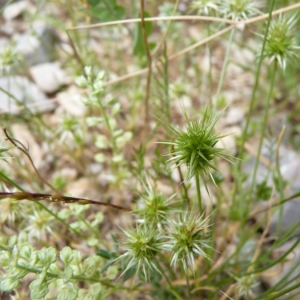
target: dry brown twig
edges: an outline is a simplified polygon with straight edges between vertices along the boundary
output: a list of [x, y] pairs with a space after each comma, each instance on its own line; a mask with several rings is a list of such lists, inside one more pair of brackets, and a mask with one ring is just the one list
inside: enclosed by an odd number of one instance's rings
[[55, 191], [55, 194], [36, 193], [32, 193], [24, 191], [18, 192], [0, 192], [0, 199], [9, 198], [17, 200], [29, 200], [34, 201], [47, 200], [51, 202], [78, 203], [82, 205], [87, 204], [91, 204], [105, 206], [120, 210], [129, 211], [131, 210], [122, 206], [116, 205], [110, 203], [97, 201], [83, 198], [71, 197], [62, 195], [59, 190], [54, 187], [42, 177], [35, 166], [33, 161], [29, 153], [29, 149], [28, 149], [19, 141], [9, 136], [5, 127], [2, 128], [2, 129], [8, 141], [9, 141], [18, 149], [29, 159], [30, 163], [39, 179], [52, 190]]
[[[254, 23], [260, 21], [265, 20], [268, 16], [268, 14], [263, 14], [263, 15], [248, 19], [248, 20], [238, 22], [226, 19], [213, 17], [193, 16], [180, 16], [158, 17], [147, 18], [143, 19], [147, 22], [162, 21], [196, 21], [219, 22], [228, 24], [232, 25], [218, 32], [213, 35], [190, 46], [180, 51], [169, 56], [168, 59], [169, 61], [174, 59], [202, 45], [207, 43], [216, 38], [226, 33], [236, 26], [238, 27]], [[136, 19], [131, 19], [108, 22], [100, 23], [96, 24], [73, 27], [68, 28], [67, 31], [68, 31], [97, 28], [116, 25], [129, 24], [142, 22], [140, 18]], [[143, 75], [149, 71], [148, 67], [140, 70], [124, 75], [112, 80], [105, 82], [104, 85], [107, 86], [129, 79], [136, 76]], [[296, 4], [277, 10], [272, 13], [272, 17], [295, 9], [300, 8], [300, 3], [296, 3]], [[34, 105], [29, 104], [27, 107], [42, 105], [42, 103], [37, 104], [39, 105], [34, 104]], [[155, 67], [161, 64], [157, 63], [153, 65]], [[49, 100], [58, 101], [54, 98]], [[79, 55], [77, 51], [75, 55]], [[0, 112], [1, 115], [4, 112]]]

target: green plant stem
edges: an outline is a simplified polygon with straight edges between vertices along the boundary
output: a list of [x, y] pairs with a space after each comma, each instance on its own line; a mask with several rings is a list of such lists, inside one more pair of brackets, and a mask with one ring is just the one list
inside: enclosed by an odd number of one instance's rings
[[163, 263], [170, 274], [170, 276], [174, 279], [178, 278], [177, 277], [177, 276], [173, 269], [171, 268], [170, 263], [170, 262], [166, 256], [161, 253], [158, 253], [158, 255], [160, 258], [162, 263]]
[[[268, 300], [279, 299], [279, 297], [284, 295], [288, 295], [289, 293], [290, 292], [300, 287], [300, 283], [297, 283], [289, 287], [284, 290], [282, 290], [279, 292], [274, 296], [272, 296], [268, 297]], [[297, 294], [293, 295], [296, 296], [296, 295]]]
[[202, 200], [200, 186], [200, 176], [201, 175], [197, 174], [195, 176], [196, 185], [197, 195], [198, 202], [199, 212], [201, 216], [203, 213]]
[[265, 134], [266, 128], [269, 112], [270, 105], [274, 89], [276, 74], [277, 68], [277, 64], [275, 61], [274, 65], [274, 69], [272, 73], [271, 82], [266, 105], [262, 124], [260, 134], [259, 146], [258, 149], [256, 159], [254, 170], [252, 178], [252, 181], [249, 196], [250, 194], [250, 196], [247, 202], [248, 206], [248, 208], [251, 203], [251, 201], [254, 188], [256, 182], [256, 178], [262, 147]]
[[[74, 280], [86, 282], [86, 281], [91, 282], [99, 283], [99, 282], [104, 285], [111, 288], [116, 288], [114, 284], [109, 283], [107, 280], [103, 280], [98, 278], [81, 276], [77, 275], [75, 275], [71, 277]], [[43, 272], [43, 270], [37, 268], [31, 267], [30, 267], [17, 263], [16, 266], [17, 267], [20, 269], [27, 271], [28, 273], [32, 273], [39, 274]], [[61, 277], [57, 274], [50, 272], [46, 271], [46, 276], [53, 278], [59, 278]], [[128, 290], [131, 289], [123, 286], [120, 286], [120, 289]]]
[[[280, 146], [283, 136], [285, 128], [283, 126], [283, 128], [279, 136], [276, 149], [276, 169], [278, 181], [278, 187], [280, 199], [281, 201], [284, 197], [284, 181], [281, 173], [280, 166]], [[279, 216], [277, 226], [277, 233], [279, 236], [280, 229], [281, 229], [283, 214], [283, 205], [280, 205], [279, 210]]]
[[190, 275], [186, 274], [187, 288], [188, 296], [188, 300], [192, 299], [191, 298], [191, 292], [190, 287], [189, 276]]
[[[50, 210], [43, 204], [37, 201], [36, 203], [43, 209], [45, 210], [56, 219], [61, 223], [67, 227], [70, 231], [74, 233], [78, 236], [82, 238], [85, 238], [82, 234], [74, 229], [67, 223]], [[21, 191], [25, 192], [25, 191], [22, 187], [17, 184], [12, 180], [5, 175], [5, 174], [0, 171], [0, 177], [14, 186]]]
[[90, 231], [93, 232], [98, 239], [100, 238], [99, 231], [98, 231], [90, 225], [90, 223], [81, 215], [80, 214], [79, 218], [87, 227], [87, 229], [88, 227]]
[[146, 52], [147, 61], [148, 69], [146, 87], [145, 96], [144, 119], [145, 117], [144, 124], [144, 137], [142, 137], [142, 141], [145, 141], [148, 134], [149, 129], [150, 115], [150, 91], [152, 72], [152, 58], [148, 41], [146, 28], [145, 21], [145, 0], [140, 0], [140, 6], [141, 26], [143, 39]]
[[180, 295], [176, 292], [169, 278], [165, 273], [163, 268], [160, 266], [159, 261], [156, 266], [157, 266], [158, 269], [161, 274], [166, 280], [170, 288], [170, 290], [176, 298], [177, 299], [179, 300], [183, 300]]
[[[237, 174], [241, 174], [241, 169], [243, 161], [244, 151], [244, 146], [247, 138], [247, 134], [254, 106], [256, 93], [258, 86], [260, 78], [260, 71], [262, 63], [264, 56], [264, 51], [267, 39], [270, 24], [272, 17], [272, 12], [275, 4], [275, 0], [272, 0], [271, 5], [270, 3], [269, 15], [266, 26], [266, 30], [264, 36], [263, 42], [260, 55], [259, 57], [258, 64], [255, 76], [255, 81], [254, 86], [252, 92], [249, 108], [246, 120], [246, 123], [241, 136], [241, 140], [239, 148], [239, 158], [237, 166]], [[237, 187], [236, 185], [237, 190], [238, 191], [234, 193], [233, 198], [233, 203], [232, 207], [235, 208], [237, 205], [236, 200], [237, 202], [237, 192], [243, 193], [242, 192], [243, 188], [242, 183], [239, 176], [237, 183]], [[242, 212], [239, 208], [239, 212], [243, 215], [243, 210]], [[243, 205], [242, 201], [240, 201], [241, 205]]]
[[72, 232], [74, 233], [81, 238], [85, 239], [86, 237], [82, 234], [76, 230], [72, 228], [69, 224], [59, 217], [54, 213], [50, 210], [43, 204], [38, 201], [34, 202], [41, 207], [41, 208], [45, 210], [57, 220], [64, 225]]
[[[259, 274], [264, 271], [269, 269], [278, 264], [283, 262], [284, 258], [288, 256], [289, 254], [290, 253], [297, 247], [300, 242], [300, 238], [298, 238], [292, 246], [281, 256], [277, 259], [273, 261], [269, 264], [259, 269], [252, 268], [255, 270], [244, 274], [244, 276], [248, 276], [254, 274]], [[254, 263], [255, 265], [255, 262]]]
[[[116, 153], [117, 149], [117, 148], [114, 135], [113, 136], [113, 131], [110, 125], [109, 120], [109, 119], [106, 112], [104, 107], [100, 99], [99, 99], [98, 103], [101, 113], [104, 118], [105, 123], [107, 128], [109, 131], [111, 138], [112, 142], [113, 152]], [[92, 88], [93, 90], [93, 87]]]
[[0, 249], [6, 251], [10, 251], [11, 252], [12, 251], [11, 248], [5, 245], [0, 244]]
[[[211, 99], [211, 95], [213, 94], [213, 84], [212, 67], [212, 61], [211, 48], [209, 43], [207, 43], [206, 47], [208, 55], [209, 63], [208, 77], [209, 85], [209, 99]], [[211, 36], [211, 27], [209, 22], [207, 25], [207, 32], [208, 36]], [[212, 101], [210, 101], [210, 106], [212, 106]]]
[[228, 43], [226, 52], [222, 69], [219, 82], [218, 81], [218, 86], [216, 96], [216, 101], [217, 105], [215, 106], [219, 107], [219, 100], [225, 76], [229, 60], [229, 57], [232, 44], [236, 30], [237, 29], [233, 28], [230, 33], [230, 35]]

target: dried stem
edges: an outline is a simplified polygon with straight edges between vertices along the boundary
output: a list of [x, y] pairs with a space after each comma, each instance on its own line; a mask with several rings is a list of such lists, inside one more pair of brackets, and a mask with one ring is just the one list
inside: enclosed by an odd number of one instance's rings
[[[175, 16], [153, 17], [144, 19], [145, 22], [162, 21], [201, 21], [214, 22], [218, 22], [240, 26], [257, 22], [268, 18], [269, 12], [265, 14], [242, 21], [235, 21], [228, 19], [214, 17], [198, 16], [194, 15], [188, 16]], [[139, 17], [135, 19], [120, 20], [116, 21], [106, 22], [96, 24], [80, 26], [72, 27], [68, 28], [67, 31], [86, 29], [96, 28], [114, 25], [127, 24], [138, 23], [142, 21]], [[300, 3], [296, 3], [296, 4], [285, 7], [272, 12], [272, 16], [278, 15], [295, 9], [300, 8]]]
[[150, 107], [149, 106], [150, 90], [152, 71], [152, 59], [148, 42], [147, 38], [147, 34], [145, 20], [145, 13], [144, 0], [140, 0], [140, 4], [141, 8], [140, 9], [142, 34], [146, 51], [148, 66], [148, 70], [146, 88], [145, 100], [145, 104], [144, 119], [145, 117], [144, 124], [144, 135], [143, 139], [147, 138], [149, 126], [149, 116], [150, 110], [149, 112]]
[[39, 201], [43, 200], [47, 200], [51, 202], [77, 203], [78, 204], [83, 205], [88, 204], [92, 204], [111, 207], [112, 208], [120, 210], [130, 211], [130, 209], [117, 205], [116, 205], [109, 203], [92, 200], [83, 198], [72, 197], [61, 195], [37, 193], [21, 192], [13, 192], [15, 193], [7, 192], [0, 192], [0, 199], [10, 198], [21, 201], [22, 200]]
[[17, 148], [26, 155], [30, 162], [30, 163], [39, 179], [52, 190], [56, 192], [58, 194], [60, 194], [60, 192], [53, 186], [42, 177], [35, 166], [33, 161], [29, 153], [29, 149], [28, 149], [19, 141], [10, 137], [7, 132], [6, 127], [3, 127], [2, 129], [7, 139]]
[[28, 149], [19, 141], [10, 137], [5, 127], [2, 128], [7, 139], [17, 148], [26, 155], [39, 179], [46, 185], [52, 189], [57, 194], [47, 194], [37, 193], [23, 192], [25, 191], [12, 193], [6, 192], [0, 192], [0, 199], [8, 198], [12, 198], [16, 200], [29, 200], [34, 201], [47, 200], [53, 202], [75, 203], [80, 204], [92, 204], [111, 207], [111, 208], [128, 211], [131, 209], [105, 202], [103, 202], [82, 198], [71, 197], [62, 195], [59, 190], [58, 190], [45, 180], [40, 174], [35, 166], [33, 161], [29, 153], [29, 149]]

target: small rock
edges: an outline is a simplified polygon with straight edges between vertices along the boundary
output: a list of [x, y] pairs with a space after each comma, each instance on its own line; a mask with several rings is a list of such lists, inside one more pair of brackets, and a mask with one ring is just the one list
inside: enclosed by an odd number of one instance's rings
[[54, 178], [60, 176], [64, 177], [66, 180], [71, 181], [75, 180], [76, 179], [78, 175], [78, 171], [74, 168], [68, 167], [66, 167], [54, 173], [52, 177]]
[[100, 194], [96, 189], [94, 182], [87, 178], [83, 177], [67, 185], [66, 190], [67, 193], [74, 197], [83, 198], [87, 198], [95, 200], [100, 200], [101, 198]]
[[58, 63], [44, 63], [42, 64], [36, 65], [29, 68], [29, 71], [33, 79], [40, 89], [45, 92], [50, 94], [55, 92], [59, 90], [59, 88], [69, 82], [66, 79], [66, 74], [63, 69], [61, 69]]
[[[0, 111], [8, 112], [13, 113], [17, 113], [22, 106], [27, 104], [31, 112], [43, 112], [50, 111], [54, 109], [55, 105], [54, 103], [47, 103], [47, 99], [44, 93], [33, 83], [29, 81], [26, 77], [18, 76], [12, 76], [10, 77], [6, 77], [0, 78], [0, 87], [12, 95], [12, 97], [5, 93], [0, 90]], [[38, 104], [43, 102], [43, 105], [38, 105]]]
[[233, 125], [241, 123], [245, 118], [245, 111], [242, 107], [236, 106], [230, 106], [228, 110], [228, 112], [226, 116], [225, 123], [228, 125]]
[[30, 66], [47, 62], [53, 61], [55, 57], [54, 55], [55, 53], [54, 49], [56, 38], [55, 32], [47, 25], [41, 22], [34, 22], [32, 26], [33, 33], [27, 32], [23, 34], [13, 36], [16, 43], [16, 51], [24, 56], [25, 62]]
[[[282, 145], [280, 148], [280, 169], [283, 180], [288, 181], [288, 186], [284, 192], [284, 197], [288, 197], [294, 193], [299, 192], [300, 180], [300, 155], [296, 152], [286, 146]], [[278, 231], [279, 214], [278, 210], [271, 216], [270, 227], [269, 233], [273, 236], [282, 236], [288, 232], [288, 230], [300, 220], [300, 198], [298, 197], [283, 204], [283, 211], [281, 225]], [[257, 171], [256, 182], [259, 183], [266, 179], [269, 186], [275, 185], [273, 183], [272, 176], [269, 176], [270, 170], [262, 164], [260, 163]], [[254, 170], [255, 160], [254, 158], [247, 162], [244, 167], [245, 173], [252, 174], [249, 178], [248, 185], [251, 184], [253, 168]], [[270, 156], [270, 147], [265, 143], [262, 150], [262, 154], [266, 157]], [[274, 167], [275, 164], [275, 158], [271, 158]], [[279, 197], [278, 192], [277, 194], [277, 200]]]
[[57, 96], [60, 107], [63, 112], [73, 116], [80, 117], [84, 116], [86, 113], [86, 108], [81, 99], [82, 98], [79, 90], [75, 87], [70, 87], [69, 91], [59, 93]]
[[21, 15], [23, 13], [27, 6], [27, 2], [25, 1], [18, 1], [20, 2], [16, 2], [9, 5], [4, 9], [3, 14], [4, 19], [7, 21], [14, 19]]
[[[268, 269], [261, 274], [262, 281], [270, 287], [274, 286], [276, 284], [280, 281], [286, 276], [288, 276], [285, 282], [291, 282], [288, 284], [284, 284], [284, 288], [292, 285], [297, 280], [289, 281], [289, 278], [299, 278], [300, 270], [300, 264], [299, 266], [300, 258], [300, 245], [298, 244], [293, 250], [293, 251], [289, 253], [285, 259], [283, 259], [281, 263], [278, 263], [272, 267]], [[272, 253], [272, 257], [274, 260], [277, 259], [283, 255], [297, 242], [297, 238], [294, 238], [273, 251]], [[299, 299], [300, 292], [299, 288], [293, 290], [289, 293], [283, 296], [275, 298], [279, 300], [288, 299]]]

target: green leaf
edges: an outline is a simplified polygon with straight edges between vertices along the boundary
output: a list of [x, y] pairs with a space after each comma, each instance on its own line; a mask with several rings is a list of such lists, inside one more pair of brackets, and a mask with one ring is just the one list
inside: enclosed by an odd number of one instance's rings
[[1, 251], [0, 254], [0, 264], [2, 268], [8, 267], [10, 265], [11, 261], [11, 255], [9, 251]]
[[112, 239], [113, 239], [114, 244], [114, 248], [115, 256], [117, 252], [118, 253], [119, 246], [118, 241], [115, 235], [113, 234], [111, 234]]
[[269, 200], [271, 196], [272, 190], [272, 188], [271, 187], [267, 185], [267, 181], [265, 180], [260, 183], [256, 185], [256, 199], [259, 200]]
[[[133, 55], [138, 56], [142, 56], [146, 54], [146, 50], [143, 36], [142, 25], [140, 21], [136, 26], [134, 33], [133, 50]], [[145, 26], [147, 38], [152, 32], [153, 27], [152, 22], [145, 22]], [[150, 17], [150, 14], [149, 13], [145, 11], [144, 13], [144, 17], [146, 18]], [[152, 44], [150, 48], [154, 46]]]
[[91, 284], [89, 288], [89, 293], [93, 296], [97, 296], [101, 293], [102, 289], [102, 285], [99, 283], [93, 283], [95, 284]]
[[107, 262], [103, 267], [100, 272], [102, 273], [106, 271], [109, 267], [115, 263], [115, 260], [111, 260]]
[[118, 267], [116, 266], [110, 266], [107, 271], [106, 278], [111, 279], [109, 280], [113, 280], [117, 277], [118, 273]]
[[9, 269], [9, 273], [12, 278], [16, 279], [20, 279], [24, 277], [24, 276], [28, 274], [28, 271], [26, 270], [21, 269], [17, 267], [13, 267], [13, 266]]
[[67, 267], [64, 271], [62, 275], [63, 280], [65, 283], [69, 281], [69, 279], [70, 281], [73, 275], [73, 271], [72, 267]]
[[117, 256], [115, 252], [112, 252], [108, 250], [102, 249], [100, 249], [96, 252], [96, 256], [97, 255], [103, 258], [108, 260], [114, 258], [118, 257]]
[[69, 247], [64, 247], [60, 252], [60, 258], [62, 261], [66, 266], [70, 264], [70, 263], [73, 259], [74, 258], [73, 256], [73, 252], [71, 248]]
[[93, 255], [84, 260], [84, 263], [83, 263], [85, 271], [93, 274], [97, 269], [101, 264], [102, 266], [102, 260], [99, 256]]
[[77, 288], [72, 284], [69, 283], [63, 290], [62, 293], [59, 294], [57, 298], [59, 300], [75, 300], [77, 298], [78, 292]]
[[289, 182], [286, 180], [285, 180], [281, 177], [274, 174], [273, 177], [273, 181], [277, 192], [280, 192], [282, 188], [282, 190], [284, 190], [286, 186], [287, 186]]
[[32, 255], [35, 251], [35, 250], [31, 244], [27, 243], [20, 246], [20, 248], [19, 253], [20, 257], [25, 259], [28, 260], [30, 259]]
[[34, 280], [29, 286], [30, 291], [30, 295], [32, 299], [39, 299], [45, 296], [49, 291], [48, 284], [47, 282], [39, 283], [38, 285], [33, 282], [37, 281], [38, 280]]
[[19, 280], [14, 278], [7, 278], [9, 279], [5, 279], [1, 281], [0, 286], [0, 290], [3, 291], [10, 291], [18, 287], [19, 283]]
[[51, 247], [47, 248], [45, 248], [41, 249], [38, 253], [38, 257], [43, 266], [48, 266], [52, 263], [56, 262], [57, 256], [57, 254], [55, 248]]
[[90, 5], [89, 13], [100, 21], [103, 22], [107, 22], [111, 21], [124, 19], [126, 13], [125, 8], [126, 7], [117, 4], [115, 0], [104, 0], [100, 1], [94, 0], [87, 0]]
[[123, 279], [124, 283], [126, 281], [135, 275], [137, 270], [136, 269], [135, 267], [132, 267], [128, 269], [124, 272]]

